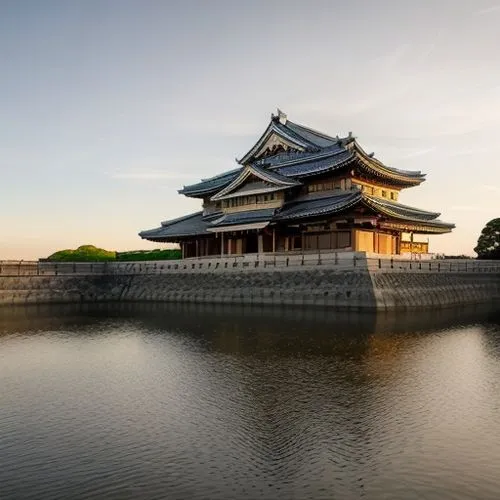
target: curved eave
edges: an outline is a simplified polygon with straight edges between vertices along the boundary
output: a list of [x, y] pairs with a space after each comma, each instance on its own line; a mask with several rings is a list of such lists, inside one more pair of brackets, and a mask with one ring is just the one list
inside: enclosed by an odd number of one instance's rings
[[178, 193], [191, 198], [198, 198], [203, 199], [203, 198], [211, 196], [216, 193], [220, 190], [220, 187], [214, 189], [214, 188], [195, 191], [190, 191], [178, 190]]
[[171, 220], [162, 222], [160, 227], [154, 229], [142, 231], [138, 235], [143, 239], [159, 242], [174, 242], [186, 237], [198, 236], [206, 233], [206, 228], [209, 222], [209, 218], [203, 216], [203, 211], [199, 211]]
[[363, 197], [366, 202], [377, 209], [389, 214], [396, 216], [410, 216], [417, 214], [421, 220], [425, 220], [429, 221], [437, 219], [441, 214], [438, 212], [433, 212], [424, 210], [414, 207], [383, 199], [363, 193]]
[[[394, 228], [402, 229], [406, 228], [410, 232], [418, 232], [424, 234], [440, 234], [450, 232], [455, 228], [455, 224], [445, 222], [438, 220], [431, 220], [424, 218], [418, 217], [418, 213], [425, 214], [431, 214], [431, 212], [425, 212], [414, 208], [416, 216], [407, 215], [403, 215], [383, 205], [376, 202], [373, 198], [363, 195], [362, 200], [364, 205], [378, 213], [382, 214], [392, 220], [382, 222], [383, 227], [394, 226]], [[401, 206], [407, 208], [412, 207]]]
[[209, 196], [216, 193], [231, 183], [241, 172], [243, 168], [239, 168], [208, 179], [205, 179], [196, 184], [185, 186], [180, 190], [178, 190], [178, 193], [190, 197], [196, 198]]
[[188, 214], [184, 216], [179, 217], [175, 219], [166, 220], [161, 222], [161, 225], [164, 229], [164, 227], [168, 227], [194, 218], [203, 217], [203, 210], [202, 212], [201, 210], [194, 213]]
[[399, 219], [385, 221], [380, 223], [380, 228], [396, 230], [409, 233], [426, 234], [443, 234], [450, 233], [455, 228], [455, 224], [439, 223], [435, 221], [431, 224], [425, 221], [419, 221], [403, 220]]
[[377, 177], [393, 185], [403, 187], [411, 187], [420, 185], [421, 183], [425, 181], [425, 176], [423, 173], [418, 177], [410, 177], [399, 174], [381, 167], [356, 153], [355, 157], [361, 170], [366, 172], [368, 175]]
[[403, 187], [409, 187], [421, 184], [425, 179], [425, 174], [423, 174], [419, 171], [409, 171], [401, 170], [386, 166], [386, 165], [379, 160], [367, 154], [355, 139], [348, 146], [348, 150], [352, 150], [359, 162], [360, 166], [371, 174], [385, 179]]
[[153, 242], [160, 243], [177, 243], [183, 239], [184, 238], [178, 237], [151, 237], [145, 236], [141, 233], [139, 233], [139, 235], [142, 239]]
[[[140, 238], [148, 241], [159, 242], [178, 242], [181, 237], [180, 235], [170, 236], [165, 236], [161, 235], [161, 231], [164, 227], [160, 227], [154, 229], [142, 231], [137, 234], [141, 237]], [[186, 237], [191, 235], [187, 234], [186, 233]]]

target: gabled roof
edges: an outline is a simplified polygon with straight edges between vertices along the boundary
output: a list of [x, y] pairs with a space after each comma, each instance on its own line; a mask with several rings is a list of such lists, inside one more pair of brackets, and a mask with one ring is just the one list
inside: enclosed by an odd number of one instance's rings
[[228, 197], [235, 191], [252, 177], [259, 179], [263, 182], [261, 187], [255, 189], [251, 192], [244, 193], [246, 194], [256, 194], [262, 192], [276, 191], [290, 188], [301, 184], [300, 182], [275, 172], [258, 167], [254, 165], [247, 165], [233, 181], [211, 198], [212, 201], [222, 200]]
[[320, 149], [317, 145], [297, 133], [297, 132], [286, 126], [286, 119], [282, 119], [282, 115], [275, 116], [273, 115], [268, 126], [264, 132], [254, 145], [238, 162], [243, 165], [251, 162], [256, 159], [260, 151], [269, 139], [274, 135], [275, 135], [281, 139], [286, 143], [294, 147], [300, 151], [316, 151]]
[[[284, 176], [298, 179], [312, 175], [319, 175], [329, 170], [341, 168], [350, 163], [355, 163], [363, 174], [369, 177], [377, 177], [382, 181], [404, 188], [417, 185], [425, 180], [425, 175], [418, 171], [406, 171], [387, 166], [371, 154], [367, 154], [352, 135], [342, 138], [328, 135], [290, 121], [285, 114], [278, 110], [278, 115], [272, 115], [270, 123], [262, 135], [251, 149], [239, 160], [239, 164], [256, 166], [266, 170], [272, 170]], [[204, 180], [196, 184], [185, 186], [178, 193], [193, 197], [206, 197], [213, 196], [233, 182], [243, 171], [241, 167]], [[273, 136], [282, 141], [287, 146], [288, 150], [279, 152], [270, 156], [260, 157], [262, 150]]]

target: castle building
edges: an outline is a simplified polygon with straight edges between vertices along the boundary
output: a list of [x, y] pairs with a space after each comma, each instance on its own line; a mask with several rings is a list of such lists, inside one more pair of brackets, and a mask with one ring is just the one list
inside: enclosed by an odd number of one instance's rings
[[415, 243], [412, 236], [449, 233], [455, 226], [437, 219], [440, 214], [399, 203], [400, 192], [404, 189], [420, 185], [426, 177], [419, 171], [406, 171], [389, 167], [363, 150], [351, 133], [346, 137], [332, 137], [290, 121], [280, 109], [257, 142], [238, 162], [238, 168], [184, 187], [178, 193], [202, 200], [202, 210], [173, 220], [162, 222], [160, 227], [139, 233], [140, 237], [150, 241], [180, 243], [183, 258], [251, 253], [342, 250], [371, 252], [381, 254], [428, 253], [428, 243]]

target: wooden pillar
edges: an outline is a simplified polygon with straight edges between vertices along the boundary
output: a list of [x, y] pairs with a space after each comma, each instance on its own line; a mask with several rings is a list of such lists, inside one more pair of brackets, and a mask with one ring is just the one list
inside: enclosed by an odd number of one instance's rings
[[357, 237], [357, 233], [356, 229], [352, 229], [351, 232], [351, 243], [352, 249], [353, 251], [357, 251], [358, 244]]
[[196, 239], [195, 246], [196, 247], [195, 250], [195, 257], [199, 257], [199, 241], [200, 240]]
[[287, 236], [285, 237], [284, 248], [285, 252], [288, 252], [289, 250], [289, 237]]
[[261, 254], [262, 254], [264, 250], [263, 243], [263, 235], [264, 234], [260, 233], [258, 235], [258, 253]]
[[180, 242], [181, 250], [181, 258], [184, 259], [185, 257], [185, 244], [184, 242]]
[[272, 242], [272, 252], [275, 253], [276, 249], [276, 238], [275, 229], [273, 226], [273, 230], [272, 237], [273, 237]]
[[223, 257], [224, 253], [224, 232], [221, 232], [221, 257]]

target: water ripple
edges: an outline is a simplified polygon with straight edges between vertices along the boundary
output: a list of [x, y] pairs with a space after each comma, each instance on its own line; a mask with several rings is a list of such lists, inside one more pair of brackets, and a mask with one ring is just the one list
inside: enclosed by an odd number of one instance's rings
[[329, 315], [312, 316], [302, 312], [162, 306], [149, 304], [90, 309], [53, 308], [20, 309], [0, 318], [0, 471], [1, 499], [213, 499], [298, 498], [443, 499], [498, 498], [500, 483], [497, 466], [500, 460], [500, 322], [497, 315], [437, 316], [418, 324], [416, 319]]

